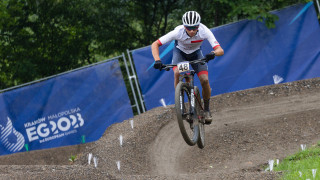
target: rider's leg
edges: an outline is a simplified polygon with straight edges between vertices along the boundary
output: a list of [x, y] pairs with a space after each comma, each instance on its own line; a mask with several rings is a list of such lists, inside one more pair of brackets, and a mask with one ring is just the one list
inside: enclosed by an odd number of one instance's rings
[[[204, 73], [200, 75], [199, 76], [200, 81], [202, 88], [202, 95], [204, 100], [206, 100], [210, 99], [211, 95], [211, 90], [208, 78], [208, 74], [204, 74]], [[209, 108], [208, 106], [207, 108]]]
[[[183, 52], [174, 46], [173, 51], [172, 64], [179, 64], [177, 63], [182, 62], [186, 60], [184, 56], [183, 57]], [[177, 67], [175, 67], [173, 68], [174, 74], [174, 85], [175, 89], [176, 87], [179, 82], [179, 77], [180, 75]]]
[[[210, 124], [212, 122], [212, 118], [209, 107], [209, 102], [211, 94], [211, 90], [208, 78], [208, 68], [207, 64], [193, 64], [192, 66], [193, 68], [196, 72], [199, 78], [202, 88], [202, 94], [204, 102], [204, 110], [205, 120], [206, 124]], [[199, 59], [204, 57], [200, 49], [194, 53], [194, 55], [193, 59]]]
[[[179, 76], [180, 78], [179, 70], [176, 68], [174, 68], [173, 72], [174, 70], [174, 85], [175, 89], [176, 87], [179, 82]], [[185, 82], [190, 82], [190, 79], [188, 78], [184, 79], [187, 81]]]
[[174, 68], [174, 88], [176, 88], [176, 87], [179, 82], [179, 73], [178, 68]]
[[209, 105], [211, 93], [211, 89], [208, 78], [208, 74], [206, 72], [202, 73], [200, 71], [199, 76], [200, 81], [202, 88], [202, 94], [204, 102], [205, 119], [207, 124], [210, 124], [212, 121], [212, 117], [210, 111]]

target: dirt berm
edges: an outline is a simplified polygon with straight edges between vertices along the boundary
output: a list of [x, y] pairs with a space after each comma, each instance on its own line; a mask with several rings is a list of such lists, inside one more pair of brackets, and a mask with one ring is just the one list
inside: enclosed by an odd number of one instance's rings
[[[183, 140], [178, 127], [173, 105], [166, 108], [162, 107], [153, 109], [122, 123], [115, 124], [108, 128], [102, 138], [96, 142], [74, 146], [22, 153], [0, 157], [0, 179], [180, 179], [241, 179], [245, 180], [252, 179], [277, 179], [282, 172], [265, 172], [269, 159], [277, 159], [281, 160], [285, 157], [300, 150], [300, 145], [305, 144], [309, 147], [317, 143], [320, 139], [320, 78], [313, 79], [256, 88], [243, 91], [234, 92], [211, 97], [211, 108], [214, 119], [212, 124], [206, 127], [206, 147], [202, 150], [195, 146], [188, 146]], [[92, 153], [97, 160], [97, 168], [94, 163], [88, 164], [88, 153]], [[74, 163], [68, 160], [73, 155], [78, 155]], [[122, 136], [123, 143], [120, 147], [119, 136]], [[130, 120], [133, 120], [134, 129], [131, 128]]]

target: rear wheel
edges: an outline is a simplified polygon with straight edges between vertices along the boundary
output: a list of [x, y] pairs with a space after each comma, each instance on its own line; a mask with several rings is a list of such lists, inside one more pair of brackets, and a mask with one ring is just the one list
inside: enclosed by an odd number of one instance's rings
[[199, 123], [199, 137], [197, 143], [198, 147], [202, 149], [204, 148], [205, 144], [205, 138], [204, 119], [201, 106], [201, 98], [200, 93], [198, 87], [195, 86], [194, 88], [195, 100], [195, 112], [197, 119], [198, 117]]
[[203, 149], [205, 146], [205, 131], [204, 127], [205, 127], [203, 123], [199, 123], [199, 138], [197, 144], [199, 148]]
[[194, 115], [191, 114], [191, 99], [190, 88], [187, 83], [183, 82], [179, 82], [177, 86], [176, 85], [175, 96], [175, 105], [178, 122], [181, 133], [186, 143], [191, 146], [195, 145], [197, 142], [199, 134], [199, 128], [197, 118], [195, 121], [194, 119]]

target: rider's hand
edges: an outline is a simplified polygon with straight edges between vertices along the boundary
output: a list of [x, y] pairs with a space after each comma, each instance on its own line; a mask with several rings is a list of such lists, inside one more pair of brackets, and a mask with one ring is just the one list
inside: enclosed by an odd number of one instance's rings
[[208, 54], [206, 54], [206, 60], [207, 62], [215, 58], [215, 53], [213, 51]]
[[154, 68], [157, 69], [161, 69], [162, 68], [162, 64], [161, 60], [156, 60], [154, 64]]

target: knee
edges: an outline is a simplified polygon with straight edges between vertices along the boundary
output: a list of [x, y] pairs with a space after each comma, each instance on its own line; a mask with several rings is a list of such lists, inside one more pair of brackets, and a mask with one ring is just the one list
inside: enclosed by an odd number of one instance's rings
[[209, 84], [209, 82], [208, 77], [205, 77], [203, 76], [199, 78], [202, 86]]
[[201, 82], [202, 87], [203, 86], [209, 84], [209, 83], [208, 79], [203, 79]]

